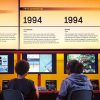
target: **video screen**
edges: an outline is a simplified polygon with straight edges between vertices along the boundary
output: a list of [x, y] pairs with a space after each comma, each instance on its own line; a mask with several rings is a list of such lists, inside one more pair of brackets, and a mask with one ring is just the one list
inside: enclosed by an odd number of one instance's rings
[[57, 90], [57, 80], [46, 80], [46, 89], [50, 91], [55, 90]]
[[0, 53], [0, 74], [1, 74], [5, 73], [3, 74], [9, 73], [10, 74], [14, 73], [14, 54], [12, 53]]
[[92, 84], [93, 88], [93, 90], [99, 90], [99, 80], [90, 80]]
[[8, 55], [0, 55], [0, 70], [1, 74], [3, 72], [8, 72]]
[[89, 74], [88, 73], [94, 74], [92, 73], [97, 73], [98, 65], [98, 59], [97, 54], [67, 54], [65, 58], [66, 62], [66, 63], [71, 60], [77, 60], [83, 64], [84, 66], [83, 73]]
[[2, 80], [2, 90], [4, 90], [8, 89], [8, 86], [9, 80]]
[[28, 61], [30, 66], [29, 73], [55, 73], [55, 69], [56, 65], [55, 67], [56, 62], [55, 59], [56, 61], [55, 56], [56, 55], [48, 54], [23, 54], [23, 59], [27, 60]]

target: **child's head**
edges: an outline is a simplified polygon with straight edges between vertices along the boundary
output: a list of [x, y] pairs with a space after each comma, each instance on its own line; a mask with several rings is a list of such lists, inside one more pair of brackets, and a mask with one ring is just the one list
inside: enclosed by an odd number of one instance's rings
[[24, 60], [21, 60], [17, 62], [15, 67], [15, 71], [18, 75], [22, 76], [28, 73], [29, 69], [29, 63], [28, 62]]
[[74, 73], [81, 74], [83, 71], [83, 66], [84, 68], [83, 64], [76, 60], [72, 60], [68, 62], [66, 68], [68, 74]]

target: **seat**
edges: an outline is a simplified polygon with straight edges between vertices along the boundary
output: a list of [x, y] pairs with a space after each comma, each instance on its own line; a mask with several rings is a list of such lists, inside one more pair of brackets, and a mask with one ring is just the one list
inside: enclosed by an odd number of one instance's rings
[[19, 91], [18, 90], [6, 89], [8, 90], [3, 90], [2, 93], [2, 99], [5, 100], [24, 100], [23, 94]]
[[93, 92], [90, 90], [76, 90], [78, 91], [73, 91], [68, 95], [68, 99], [66, 100], [93, 100]]

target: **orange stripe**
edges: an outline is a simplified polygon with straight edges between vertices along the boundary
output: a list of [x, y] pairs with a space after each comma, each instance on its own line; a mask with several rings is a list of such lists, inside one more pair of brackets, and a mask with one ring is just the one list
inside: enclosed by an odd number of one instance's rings
[[87, 8], [83, 7], [85, 8], [81, 8], [77, 7], [79, 8], [74, 7], [70, 7], [66, 8], [62, 7], [64, 8], [60, 7], [21, 7], [20, 10], [30, 11], [34, 10], [32, 11], [39, 11], [44, 10], [42, 11], [49, 10], [53, 10], [51, 11], [56, 10], [92, 10], [90, 11], [95, 10], [97, 10], [95, 11], [100, 10], [100, 8]]
[[13, 11], [5, 10], [0, 10], [0, 13], [11, 13]]

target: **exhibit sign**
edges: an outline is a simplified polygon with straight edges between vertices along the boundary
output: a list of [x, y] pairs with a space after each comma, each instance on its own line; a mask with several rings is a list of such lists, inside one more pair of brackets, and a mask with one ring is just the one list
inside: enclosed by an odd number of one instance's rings
[[[100, 49], [100, 1], [96, 0], [75, 0], [75, 2], [72, 1], [74, 0], [0, 0], [0, 5], [4, 5], [0, 7], [0, 49], [34, 49], [32, 50], [39, 49], [43, 49], [47, 50], [49, 49], [54, 50], [54, 49], [58, 50], [63, 49]], [[8, 3], [10, 7], [7, 7]]]
[[19, 31], [18, 20], [18, 15], [19, 17], [18, 10], [18, 0], [0, 0], [0, 49], [18, 49], [19, 32], [17, 31]]

